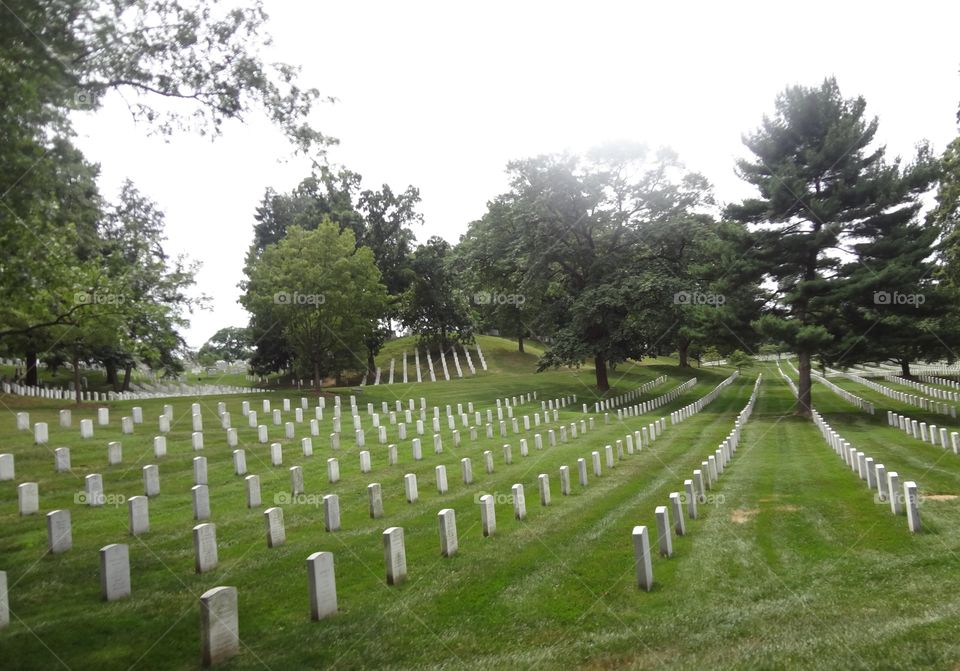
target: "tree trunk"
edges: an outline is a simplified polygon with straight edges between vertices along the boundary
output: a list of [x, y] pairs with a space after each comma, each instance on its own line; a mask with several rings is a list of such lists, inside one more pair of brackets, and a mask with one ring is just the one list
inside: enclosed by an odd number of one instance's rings
[[376, 365], [374, 356], [372, 351], [368, 350], [367, 361], [367, 374], [375, 376], [376, 372]]
[[679, 368], [689, 368], [688, 351], [690, 342], [688, 338], [680, 337], [678, 341]]
[[524, 353], [524, 338], [523, 334], [519, 334], [521, 335], [518, 335], [518, 352], [523, 353]]
[[124, 374], [123, 381], [121, 386], [120, 391], [126, 392], [130, 391], [130, 386], [132, 374], [132, 364], [127, 364], [124, 369]]
[[106, 384], [116, 390], [117, 382], [117, 368], [115, 363], [111, 361], [107, 361], [105, 364]]
[[811, 408], [812, 404], [811, 393], [811, 357], [809, 352], [798, 352], [798, 369], [799, 373], [798, 386], [798, 396], [799, 406], [796, 414], [803, 417], [811, 418]]
[[595, 355], [596, 384], [598, 391], [605, 391], [609, 390], [609, 385], [607, 371], [607, 366], [605, 358], [601, 355]]
[[75, 391], [75, 401], [78, 406], [81, 402], [81, 379], [78, 356], [74, 350], [72, 360]]
[[24, 383], [28, 386], [38, 386], [39, 384], [38, 378], [37, 357], [36, 351], [28, 350], [25, 355], [26, 362], [25, 379]]
[[314, 362], [313, 367], [313, 373], [314, 383], [315, 387], [319, 389], [322, 385], [320, 375], [320, 370], [318, 362]]
[[907, 359], [900, 359], [901, 372], [901, 376], [907, 379], [912, 379], [912, 375], [910, 369], [910, 361]]

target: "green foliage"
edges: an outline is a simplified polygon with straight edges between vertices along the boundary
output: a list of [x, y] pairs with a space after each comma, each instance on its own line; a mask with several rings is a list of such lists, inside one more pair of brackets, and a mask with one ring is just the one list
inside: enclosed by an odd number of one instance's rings
[[434, 236], [415, 250], [411, 258], [411, 268], [414, 280], [401, 299], [400, 322], [418, 336], [430, 350], [446, 350], [452, 343], [467, 343], [472, 341], [474, 325], [467, 300], [457, 274], [452, 266], [451, 245], [441, 238]]
[[245, 291], [239, 302], [253, 315], [256, 322], [279, 332], [293, 354], [292, 361], [298, 373], [311, 376], [317, 385], [327, 376], [361, 368], [365, 365], [365, 344], [378, 328], [378, 321], [387, 309], [388, 297], [369, 249], [356, 246], [351, 231], [341, 231], [335, 223], [328, 220], [310, 232], [294, 225], [282, 240], [265, 248], [257, 255], [251, 254], [245, 269], [247, 280], [240, 286]]
[[248, 329], [244, 327], [226, 327], [217, 331], [197, 352], [197, 357], [200, 363], [207, 365], [212, 364], [220, 359], [229, 363], [248, 359], [251, 353], [251, 343]]
[[776, 284], [771, 313], [755, 322], [763, 335], [783, 342], [799, 356], [801, 412], [810, 413], [810, 356], [825, 351], [832, 360], [855, 355], [847, 339], [852, 330], [855, 337], [862, 335], [860, 312], [868, 310], [863, 289], [876, 280], [864, 281], [849, 264], [845, 266], [839, 251], [859, 255], [858, 262], [869, 268], [868, 256], [881, 254], [884, 232], [907, 225], [917, 212], [919, 195], [928, 187], [932, 174], [926, 152], [922, 147], [915, 163], [905, 168], [884, 159], [884, 148], [874, 145], [878, 122], [867, 118], [864, 98], [845, 99], [834, 79], [827, 79], [819, 88], [789, 87], [777, 99], [775, 117], [765, 117], [760, 128], [743, 139], [755, 158], [737, 161], [740, 176], [758, 189], [760, 195], [728, 208], [728, 214], [737, 221], [756, 225], [753, 236], [758, 273]]

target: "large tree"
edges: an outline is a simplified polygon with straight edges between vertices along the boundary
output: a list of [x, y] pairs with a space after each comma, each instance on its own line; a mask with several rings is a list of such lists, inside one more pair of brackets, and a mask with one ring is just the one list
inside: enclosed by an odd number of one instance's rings
[[53, 330], [92, 322], [82, 313], [94, 311], [91, 305], [65, 300], [71, 293], [88, 290], [103, 258], [98, 248], [99, 227], [105, 216], [95, 185], [96, 171], [70, 143], [70, 113], [79, 110], [95, 112], [109, 95], [121, 95], [132, 115], [149, 131], [170, 134], [181, 127], [216, 136], [227, 120], [243, 119], [259, 108], [305, 153], [324, 146], [329, 140], [308, 126], [307, 119], [319, 92], [301, 87], [292, 66], [268, 63], [260, 53], [269, 40], [262, 31], [266, 17], [259, 2], [242, 8], [224, 8], [212, 0], [199, 0], [187, 6], [167, 0], [9, 0], [0, 7], [0, 133], [0, 242], [6, 259], [0, 266], [0, 335], [5, 347], [25, 354], [28, 361], [28, 382], [35, 382], [35, 355], [56, 343]]
[[774, 117], [765, 117], [759, 129], [743, 137], [754, 158], [737, 161], [739, 175], [758, 190], [760, 194], [728, 209], [729, 216], [753, 226], [754, 245], [762, 274], [777, 287], [769, 312], [756, 323], [764, 335], [786, 343], [798, 356], [799, 384], [799, 415], [811, 415], [811, 358], [818, 353], [832, 350], [850, 327], [844, 318], [841, 288], [845, 281], [841, 252], [890, 211], [912, 206], [918, 194], [914, 186], [922, 177], [885, 160], [885, 148], [875, 143], [878, 121], [867, 117], [864, 98], [844, 98], [832, 77], [817, 87], [791, 86], [777, 97]]
[[670, 326], [646, 316], [663, 313], [664, 278], [661, 273], [651, 272], [657, 257], [649, 235], [652, 228], [671, 225], [708, 204], [708, 184], [700, 175], [686, 171], [671, 151], [652, 153], [640, 145], [620, 144], [601, 147], [584, 156], [544, 156], [510, 163], [511, 191], [499, 200], [510, 204], [511, 215], [517, 223], [515, 248], [529, 255], [521, 285], [540, 299], [539, 321], [554, 339], [539, 364], [540, 370], [553, 366], [579, 364], [587, 358], [594, 363], [598, 390], [608, 390], [608, 366], [657, 351]]
[[324, 378], [332, 374], [339, 376], [342, 371], [362, 369], [365, 364], [365, 344], [375, 330], [387, 307], [388, 297], [369, 248], [356, 248], [352, 231], [341, 231], [335, 223], [327, 220], [314, 230], [308, 231], [295, 226], [289, 229], [283, 239], [257, 253], [252, 249], [245, 270], [248, 279], [242, 285], [241, 304], [261, 323], [280, 333], [291, 348], [293, 366], [299, 374], [311, 376], [318, 387]]

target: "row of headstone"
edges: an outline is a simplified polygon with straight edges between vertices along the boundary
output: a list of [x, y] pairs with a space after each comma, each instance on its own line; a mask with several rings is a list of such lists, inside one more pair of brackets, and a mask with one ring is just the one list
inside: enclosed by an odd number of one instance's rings
[[[671, 402], [687, 391], [695, 386], [697, 378], [693, 377], [667, 393], [649, 400], [617, 409], [617, 419], [622, 420], [625, 418], [637, 417], [646, 414], [655, 410], [662, 406]], [[604, 423], [609, 424], [611, 420], [611, 413], [604, 413]]]
[[875, 490], [875, 498], [878, 503], [889, 502], [891, 511], [895, 516], [906, 512], [909, 530], [915, 534], [921, 530], [918, 487], [914, 481], [904, 481], [901, 491], [899, 475], [896, 471], [887, 472], [884, 464], [878, 463], [862, 451], [856, 449], [828, 424], [818, 412], [812, 409], [813, 420], [826, 442], [853, 472], [857, 474], [870, 490]]
[[[917, 395], [911, 394], [882, 385], [861, 375], [838, 371], [838, 374], [850, 380], [863, 385], [874, 391], [894, 400], [932, 412], [956, 417], [956, 407]], [[892, 374], [887, 374], [883, 376], [885, 380], [919, 388], [932, 389]]]
[[834, 393], [855, 406], [859, 409], [872, 415], [875, 414], [875, 406], [870, 402], [840, 387], [823, 376], [813, 372], [810, 373], [811, 380], [821, 383]]
[[699, 412], [713, 401], [723, 389], [730, 385], [735, 380], [739, 377], [739, 371], [735, 371], [706, 395], [693, 403], [671, 413], [671, 424], [677, 424]]
[[[950, 387], [954, 389], [960, 389], [960, 384], [957, 380], [940, 377], [933, 375], [927, 374], [925, 375], [917, 375], [918, 380], [925, 383]], [[949, 400], [960, 401], [960, 394], [956, 394], [952, 397], [948, 397]], [[958, 374], [955, 371], [954, 374]]]
[[[662, 375], [657, 378], [641, 385], [635, 389], [625, 393], [609, 399], [604, 399], [594, 403], [594, 412], [597, 413], [613, 410], [622, 405], [630, 403], [638, 398], [643, 394], [668, 380], [666, 375]], [[588, 410], [586, 403], [583, 406], [583, 412], [587, 414]]]
[[[932, 387], [920, 381], [908, 379], [898, 375], [890, 375], [884, 378], [888, 381], [911, 387], [924, 394], [935, 399], [957, 402], [960, 398], [960, 394], [952, 391]], [[929, 379], [929, 376], [920, 376], [923, 378]]]
[[939, 446], [945, 449], [951, 449], [956, 454], [960, 455], [960, 433], [935, 425], [928, 426], [926, 422], [919, 422], [910, 418], [888, 410], [887, 414], [889, 426], [899, 429], [911, 437], [927, 442], [934, 446]]
[[[735, 454], [740, 441], [742, 428], [751, 416], [763, 376], [758, 376], [747, 404], [737, 416], [732, 430], [712, 455], [701, 463], [701, 468], [693, 470], [693, 478], [684, 480], [684, 492], [675, 491], [668, 495], [669, 506], [657, 506], [654, 512], [659, 556], [670, 559], [673, 555], [672, 535], [683, 536], [687, 534], [684, 505], [686, 501], [686, 517], [693, 520], [698, 518], [698, 503], [705, 503], [708, 489], [713, 488]], [[633, 528], [632, 534], [636, 575], [638, 586], [649, 592], [653, 586], [653, 563], [648, 526], [641, 525]], [[714, 394], [728, 385], [736, 376], [732, 376], [707, 395]]]
[[[194, 397], [199, 396], [241, 394], [266, 391], [261, 389], [220, 385], [182, 385], [176, 386], [168, 386], [161, 390], [146, 392], [114, 392], [80, 391], [80, 401], [93, 402], [133, 401], [186, 396]], [[76, 392], [71, 382], [70, 388], [53, 388], [23, 385], [6, 382], [0, 384], [3, 393], [12, 395], [53, 400], [75, 400]]]

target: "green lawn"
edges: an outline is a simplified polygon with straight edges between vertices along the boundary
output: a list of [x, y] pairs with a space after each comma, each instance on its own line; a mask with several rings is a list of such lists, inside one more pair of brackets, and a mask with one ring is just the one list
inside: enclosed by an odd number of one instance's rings
[[[793, 417], [794, 400], [773, 364], [749, 369], [700, 414], [668, 430], [655, 444], [581, 487], [577, 482], [576, 460], [702, 396], [731, 373], [729, 369], [682, 370], [659, 359], [611, 372], [616, 395], [665, 373], [671, 379], [642, 398], [660, 396], [695, 374], [699, 384], [652, 415], [604, 424], [600, 415], [594, 432], [537, 452], [529, 432], [530, 457], [520, 458], [517, 437], [469, 440], [456, 450], [444, 423], [444, 454], [434, 455], [428, 437], [420, 463], [411, 458], [409, 438], [399, 443], [399, 465], [389, 466], [368, 420], [364, 423], [374, 471], [361, 474], [354, 440], [344, 437], [340, 454], [342, 481], [332, 486], [326, 480], [331, 412], [326, 413], [310, 459], [300, 455], [299, 438], [309, 433], [305, 422], [290, 442], [270, 423], [271, 437], [284, 444], [284, 466], [270, 466], [268, 446], [257, 444], [239, 409], [244, 397], [259, 411], [261, 395], [197, 399], [203, 409], [213, 520], [217, 525], [220, 567], [199, 577], [193, 573], [189, 399], [178, 399], [166, 457], [155, 461], [151, 443], [163, 402], [143, 402], [146, 422], [131, 436], [120, 436], [119, 419], [133, 403], [112, 403], [111, 426], [81, 442], [78, 419], [95, 416], [94, 406], [74, 411], [74, 429], [59, 429], [54, 404], [0, 397], [10, 413], [0, 423], [0, 451], [16, 454], [16, 481], [0, 483], [0, 569], [8, 571], [12, 623], [0, 633], [0, 649], [17, 669], [187, 669], [199, 666], [199, 594], [219, 584], [238, 587], [242, 652], [225, 669], [375, 668], [823, 668], [955, 668], [960, 661], [956, 622], [960, 601], [953, 579], [960, 567], [960, 516], [956, 499], [922, 500], [923, 534], [910, 535], [905, 518], [891, 515], [823, 441], [811, 422]], [[366, 387], [357, 400], [365, 417], [367, 402], [426, 397], [429, 407], [471, 401], [484, 412], [496, 399], [536, 391], [542, 400], [575, 393], [579, 401], [560, 413], [564, 424], [581, 419], [580, 405], [595, 400], [591, 368], [533, 374], [536, 352], [507, 354], [516, 343], [492, 338], [481, 344], [494, 372], [452, 382]], [[656, 544], [654, 513], [729, 433], [761, 369], [765, 382], [737, 453], [686, 537], [675, 538], [673, 559], [654, 558], [654, 591], [638, 591], [633, 566], [632, 527], [646, 523]], [[873, 398], [879, 413], [872, 418], [816, 384], [815, 405], [846, 439], [920, 486], [922, 496], [960, 494], [960, 457], [914, 440], [885, 425], [886, 397]], [[150, 501], [151, 532], [139, 538], [128, 537], [126, 506], [91, 509], [73, 503], [86, 473], [102, 472], [106, 494], [141, 495], [141, 467], [152, 462], [160, 466], [161, 494]], [[285, 505], [287, 543], [268, 550], [261, 513], [289, 484], [289, 465], [303, 465], [307, 494], [340, 494], [343, 529], [326, 534], [321, 506]], [[74, 548], [61, 556], [47, 556], [44, 517], [17, 515], [16, 483], [38, 481], [42, 513], [64, 506], [72, 510]], [[319, 550], [334, 552], [340, 613], [322, 622], [309, 621], [305, 558]], [[97, 549], [111, 542], [130, 543], [133, 598], [109, 604], [99, 601]], [[250, 511], [215, 412], [218, 399], [226, 401], [252, 473], [261, 475], [264, 507]], [[515, 521], [509, 502], [497, 505], [497, 535], [484, 539], [476, 497], [481, 493], [507, 494], [518, 481], [526, 487], [527, 520]], [[409, 582], [386, 587], [380, 533], [389, 525], [405, 528]], [[456, 509], [461, 552], [450, 560], [440, 557], [436, 514], [443, 507]], [[31, 434], [15, 431], [14, 410], [51, 424], [50, 448], [32, 446]], [[366, 484], [382, 482], [385, 516], [373, 521], [367, 515]], [[53, 447], [71, 446], [73, 474], [53, 474]], [[538, 505], [537, 474], [550, 474], [553, 501], [547, 509]], [[403, 498], [403, 474], [418, 475], [420, 501], [410, 505]], [[106, 467], [106, 443], [122, 440], [124, 464]], [[432, 475], [437, 464], [447, 464], [450, 491], [439, 496]], [[474, 485], [463, 485], [458, 462], [463, 455], [473, 458]], [[571, 466], [572, 496], [560, 496], [558, 468]], [[492, 449], [497, 469], [485, 474], [481, 454]], [[513, 444], [513, 465], [504, 465], [501, 445]], [[275, 407], [298, 392], [270, 392]], [[518, 407], [519, 417], [539, 407], [539, 402]]]

